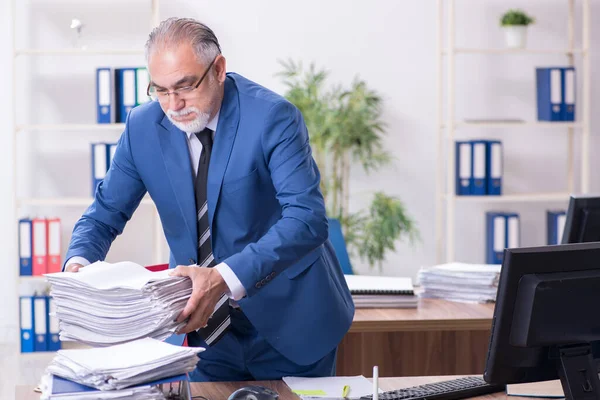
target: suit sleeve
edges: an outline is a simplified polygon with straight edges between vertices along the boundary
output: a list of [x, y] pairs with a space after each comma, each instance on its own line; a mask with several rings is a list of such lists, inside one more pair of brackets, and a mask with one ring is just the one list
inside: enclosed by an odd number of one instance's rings
[[147, 191], [137, 172], [132, 156], [130, 144], [130, 124], [128, 119], [125, 130], [121, 136], [110, 168], [106, 176], [96, 189], [94, 200], [75, 225], [65, 260], [76, 256], [85, 258], [92, 263], [100, 260], [104, 260], [112, 243], [117, 236], [121, 233]]
[[282, 101], [273, 106], [267, 116], [262, 142], [264, 156], [282, 213], [281, 218], [255, 243], [248, 244], [240, 253], [235, 254], [224, 261], [241, 281], [249, 296], [256, 292], [255, 283], [272, 274], [278, 274], [324, 243], [328, 236], [328, 225], [323, 197], [319, 187], [320, 181], [320, 174], [312, 156], [307, 129], [300, 111], [289, 102]]

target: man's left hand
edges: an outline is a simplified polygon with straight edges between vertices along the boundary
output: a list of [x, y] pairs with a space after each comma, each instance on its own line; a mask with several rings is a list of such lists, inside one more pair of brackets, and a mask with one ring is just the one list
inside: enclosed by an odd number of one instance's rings
[[169, 276], [187, 276], [192, 280], [193, 286], [192, 294], [183, 310], [178, 317], [176, 321], [179, 323], [185, 320], [189, 317], [188, 323], [176, 333], [180, 334], [192, 332], [206, 325], [219, 299], [227, 290], [227, 286], [221, 274], [215, 268], [202, 268], [195, 266], [177, 266], [175, 269], [169, 272]]

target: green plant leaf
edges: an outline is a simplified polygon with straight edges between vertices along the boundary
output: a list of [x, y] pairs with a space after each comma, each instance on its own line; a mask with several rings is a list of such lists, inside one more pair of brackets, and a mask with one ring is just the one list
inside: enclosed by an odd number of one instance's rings
[[526, 26], [535, 22], [534, 18], [531, 17], [521, 10], [515, 9], [511, 9], [504, 14], [501, 19], [501, 26], [512, 26], [517, 25]]
[[381, 263], [385, 258], [385, 253], [389, 250], [395, 250], [395, 242], [406, 236], [411, 243], [418, 239], [418, 233], [414, 221], [409, 217], [404, 205], [398, 198], [386, 195], [381, 192], [376, 192], [367, 217], [363, 217], [362, 224], [361, 242], [358, 247], [358, 252], [362, 259], [366, 259], [371, 266], [377, 264], [381, 267]]
[[340, 219], [351, 255], [367, 259], [371, 265], [381, 264], [386, 252], [394, 250], [396, 241], [405, 237], [412, 241], [417, 235], [417, 229], [399, 199], [376, 193], [368, 213], [362, 211], [351, 215], [345, 208], [344, 194], [349, 190], [343, 174], [349, 171], [347, 163], [358, 164], [368, 173], [390, 164], [392, 160], [391, 154], [384, 148], [383, 139], [386, 127], [381, 119], [382, 109], [382, 99], [377, 92], [369, 89], [365, 81], [356, 77], [348, 88], [339, 84], [327, 85], [328, 72], [312, 64], [305, 70], [301, 62], [280, 61], [283, 70], [277, 74], [282, 79], [286, 89], [284, 96], [302, 112], [309, 134], [311, 147], [321, 174], [321, 190], [325, 199], [328, 216]]

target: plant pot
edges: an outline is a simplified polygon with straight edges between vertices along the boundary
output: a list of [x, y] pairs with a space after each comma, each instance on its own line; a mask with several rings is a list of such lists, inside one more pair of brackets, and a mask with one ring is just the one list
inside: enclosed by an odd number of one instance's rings
[[347, 251], [345, 239], [343, 234], [341, 224], [339, 220], [335, 218], [328, 218], [329, 226], [329, 238], [342, 268], [343, 274], [353, 274], [353, 272], [348, 253]]
[[508, 48], [525, 48], [527, 40], [527, 26], [523, 25], [515, 25], [511, 26], [507, 26], [503, 27], [505, 34], [505, 43]]

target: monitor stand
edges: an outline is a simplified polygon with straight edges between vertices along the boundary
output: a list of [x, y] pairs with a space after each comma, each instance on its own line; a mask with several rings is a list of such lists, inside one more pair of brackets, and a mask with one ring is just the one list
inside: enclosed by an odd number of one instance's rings
[[588, 344], [579, 344], [581, 345], [560, 346], [558, 349], [560, 359], [558, 367], [558, 374], [560, 378], [566, 400], [600, 400], [600, 381], [597, 370], [596, 364], [592, 356], [591, 346]]

